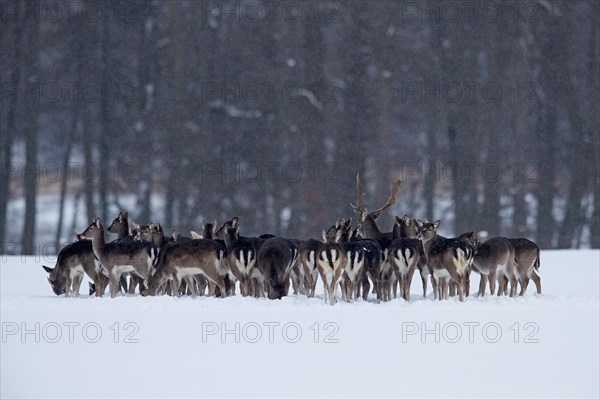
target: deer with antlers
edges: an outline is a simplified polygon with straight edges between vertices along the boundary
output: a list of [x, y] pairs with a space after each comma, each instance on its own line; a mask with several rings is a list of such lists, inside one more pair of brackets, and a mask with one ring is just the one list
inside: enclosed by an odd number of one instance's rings
[[358, 218], [358, 223], [361, 228], [363, 237], [367, 239], [373, 239], [379, 242], [382, 252], [382, 259], [379, 280], [372, 282], [380, 300], [387, 301], [391, 299], [392, 287], [396, 292], [396, 275], [394, 274], [393, 267], [388, 258], [388, 250], [393, 238], [393, 232], [382, 232], [376, 222], [382, 212], [396, 203], [398, 190], [403, 182], [399, 179], [392, 184], [391, 191], [391, 195], [383, 206], [376, 210], [369, 212], [366, 207], [365, 198], [365, 193], [363, 192], [359, 174], [356, 175], [356, 184], [358, 201], [357, 205], [350, 204]]

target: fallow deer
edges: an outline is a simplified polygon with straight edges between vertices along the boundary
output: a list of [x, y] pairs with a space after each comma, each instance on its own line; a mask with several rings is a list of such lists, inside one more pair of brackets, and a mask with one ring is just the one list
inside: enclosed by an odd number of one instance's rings
[[[408, 301], [410, 300], [410, 287], [415, 270], [419, 264], [420, 257], [422, 246], [421, 242], [417, 239], [404, 236], [410, 234], [409, 228], [412, 222], [406, 216], [402, 219], [397, 216], [393, 231], [393, 235], [394, 239], [389, 248], [389, 258], [392, 265], [400, 286], [400, 293], [401, 297]], [[424, 292], [426, 289], [426, 276], [424, 280]]]
[[96, 218], [81, 235], [82, 238], [92, 240], [93, 251], [96, 257], [109, 278], [110, 293], [111, 297], [115, 297], [117, 292], [121, 276], [124, 272], [134, 273], [146, 282], [150, 278], [151, 272], [158, 258], [159, 249], [151, 243], [146, 241], [118, 241], [106, 243], [104, 237], [104, 229], [99, 218]]
[[307, 297], [314, 297], [315, 295], [316, 286], [319, 273], [317, 262], [317, 255], [320, 247], [323, 242], [313, 239], [310, 239], [302, 242], [298, 246], [298, 260], [303, 269], [303, 275], [307, 282]]
[[[400, 218], [396, 216], [396, 221], [393, 232], [393, 237], [407, 238], [416, 239], [417, 231], [416, 220], [405, 215], [404, 217]], [[428, 277], [431, 275], [427, 264], [427, 260], [423, 246], [421, 241], [417, 240], [419, 249], [419, 255], [417, 265], [422, 282], [423, 292], [423, 297], [426, 298]]]
[[346, 262], [346, 255], [339, 243], [322, 243], [318, 250], [316, 255], [317, 261], [317, 267], [323, 283], [324, 289], [324, 302], [334, 306], [338, 283], [339, 285]]
[[[260, 297], [260, 291], [254, 287], [256, 283], [262, 287], [264, 280], [256, 267], [255, 269], [256, 259], [256, 254], [252, 240], [248, 238], [239, 235], [239, 222], [238, 217], [235, 217], [228, 221], [221, 226], [215, 235], [224, 240], [226, 247], [224, 261], [228, 266], [233, 275], [240, 283], [240, 291], [243, 296], [253, 296]], [[253, 282], [256, 279], [258, 283]]]
[[278, 237], [272, 237], [265, 240], [261, 245], [257, 253], [257, 265], [264, 278], [268, 299], [279, 299], [288, 295], [290, 281], [289, 276], [291, 268], [297, 257], [297, 249], [291, 240]]
[[[188, 277], [192, 277], [200, 274], [219, 288], [219, 293], [221, 297], [225, 297], [227, 293], [223, 276], [227, 274], [222, 264], [223, 253], [225, 249], [221, 244], [214, 240], [208, 239], [192, 239], [181, 242], [176, 242], [168, 246], [165, 250], [160, 263], [157, 267], [156, 271], [149, 281], [147, 290], [143, 291], [142, 295], [156, 295], [159, 288], [169, 280], [172, 285], [172, 291], [174, 295], [180, 296], [180, 287], [182, 280]], [[197, 294], [195, 286], [191, 285], [190, 289], [194, 297]]]
[[516, 263], [515, 274], [517, 280], [521, 286], [520, 296], [524, 295], [527, 289], [529, 278], [533, 280], [536, 286], [537, 294], [542, 294], [541, 283], [541, 279], [539, 274], [540, 260], [540, 249], [535, 243], [525, 238], [509, 238], [509, 240], [513, 246], [515, 251], [515, 259]]
[[[489, 281], [490, 293], [493, 295], [495, 291], [497, 279], [501, 281], [506, 277], [514, 277], [515, 257], [514, 247], [507, 238], [501, 237], [493, 237], [481, 243], [477, 237], [473, 242], [476, 248], [472, 264], [474, 271], [480, 274], [480, 281], [479, 285], [478, 296], [484, 296], [487, 284]], [[498, 295], [504, 294], [503, 284], [498, 289]], [[510, 296], [514, 295], [512, 288]]]
[[71, 292], [78, 297], [82, 279], [85, 273], [94, 284], [93, 289], [97, 297], [101, 296], [106, 286], [107, 278], [96, 270], [96, 261], [91, 240], [80, 239], [62, 248], [58, 255], [54, 269], [43, 265], [44, 270], [49, 274], [48, 281], [56, 295], [64, 294], [67, 298]]
[[457, 283], [460, 302], [464, 301], [464, 284], [466, 271], [469, 267], [470, 261], [468, 257], [471, 251], [465, 243], [461, 240], [453, 239], [449, 239], [438, 236], [436, 231], [442, 222], [438, 220], [433, 223], [417, 220], [417, 238], [422, 241], [425, 252], [427, 256], [427, 262], [432, 274], [435, 283], [434, 292], [434, 297], [440, 300], [449, 298], [449, 287], [451, 280]]
[[393, 232], [382, 232], [376, 223], [376, 219], [381, 215], [383, 211], [396, 203], [397, 197], [397, 193], [402, 182], [401, 180], [396, 180], [392, 185], [390, 196], [384, 205], [375, 211], [369, 212], [366, 207], [365, 200], [365, 194], [362, 190], [359, 174], [356, 177], [356, 182], [358, 201], [357, 205], [350, 204], [358, 218], [358, 224], [361, 226], [364, 237], [368, 239], [374, 239], [378, 241], [382, 250], [381, 274], [379, 279], [373, 283], [380, 299], [387, 301], [391, 299], [392, 289], [396, 290], [395, 276], [392, 265], [388, 258], [388, 250], [392, 240]]
[[[351, 224], [351, 218], [344, 222], [341, 228], [342, 233], [339, 241], [346, 256], [346, 261], [342, 275], [342, 286], [343, 298], [347, 301], [351, 300], [356, 301], [360, 296], [361, 290], [366, 278], [368, 283], [368, 281], [365, 263], [367, 249], [364, 244], [364, 240], [360, 240], [359, 233], [360, 227], [357, 227], [355, 231], [352, 231]], [[369, 290], [367, 288], [367, 296]]]

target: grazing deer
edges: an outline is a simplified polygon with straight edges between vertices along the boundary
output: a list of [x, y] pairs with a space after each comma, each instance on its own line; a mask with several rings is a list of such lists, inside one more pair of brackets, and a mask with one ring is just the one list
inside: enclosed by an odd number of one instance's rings
[[264, 278], [268, 299], [279, 299], [288, 294], [290, 281], [289, 280], [290, 271], [297, 258], [297, 250], [293, 242], [290, 240], [278, 237], [272, 237], [265, 240], [261, 245], [257, 253], [257, 265]]
[[537, 294], [542, 294], [541, 283], [541, 279], [539, 274], [540, 260], [540, 249], [535, 243], [525, 238], [510, 238], [508, 239], [514, 248], [516, 265], [515, 272], [516, 278], [521, 286], [520, 296], [524, 295], [527, 289], [529, 278], [533, 280], [536, 286]]
[[256, 289], [254, 280], [256, 279], [258, 283], [262, 287], [264, 280], [256, 267], [255, 269], [256, 259], [256, 254], [253, 241], [246, 237], [239, 236], [239, 222], [237, 216], [222, 225], [214, 236], [224, 239], [226, 250], [223, 262], [226, 264], [233, 275], [240, 283], [240, 291], [243, 296], [253, 296], [260, 297], [260, 291]]
[[397, 200], [397, 193], [402, 182], [401, 180], [395, 181], [392, 185], [390, 196], [384, 205], [375, 211], [369, 212], [366, 207], [365, 200], [365, 194], [362, 190], [359, 174], [356, 177], [356, 182], [358, 201], [357, 205], [350, 204], [358, 218], [358, 223], [361, 227], [363, 236], [368, 239], [374, 239], [378, 241], [381, 247], [383, 256], [380, 270], [381, 274], [378, 280], [373, 282], [374, 288], [378, 294], [378, 298], [387, 301], [391, 299], [392, 289], [396, 290], [396, 277], [394, 273], [392, 265], [388, 258], [388, 250], [392, 240], [393, 232], [382, 232], [377, 225], [376, 220], [382, 213], [386, 209], [395, 204]]
[[[225, 298], [227, 293], [223, 277], [228, 272], [223, 268], [222, 261], [225, 248], [218, 242], [210, 239], [191, 239], [180, 242], [176, 242], [166, 247], [163, 255], [154, 275], [149, 279], [147, 290], [142, 291], [142, 295], [156, 295], [159, 288], [167, 282], [171, 282], [173, 295], [181, 296], [180, 287], [182, 280], [188, 277], [194, 277], [199, 274], [218, 287], [220, 296]], [[195, 285], [191, 284], [188, 288], [193, 296], [197, 294]]]
[[[473, 259], [472, 266], [474, 271], [480, 274], [480, 281], [479, 285], [478, 296], [484, 296], [487, 284], [489, 281], [490, 292], [493, 296], [495, 292], [497, 275], [499, 280], [503, 280], [505, 276], [514, 275], [514, 271], [515, 257], [514, 248], [508, 239], [501, 237], [493, 237], [481, 243], [477, 237], [472, 241], [476, 249]], [[504, 289], [499, 287], [498, 294], [499, 295], [504, 293]]]
[[71, 292], [78, 297], [82, 279], [85, 273], [94, 284], [94, 291], [89, 294], [95, 293], [98, 297], [102, 295], [107, 283], [106, 277], [96, 270], [96, 258], [90, 240], [85, 240], [81, 239], [65, 246], [59, 253], [54, 269], [43, 265], [44, 270], [49, 274], [48, 280], [54, 293], [57, 295], [65, 294], [67, 298]]
[[434, 297], [440, 300], [449, 298], [450, 282], [453, 281], [457, 283], [460, 302], [464, 301], [464, 284], [466, 271], [469, 267], [469, 255], [471, 251], [467, 244], [461, 240], [453, 239], [448, 239], [438, 235], [436, 231], [442, 221], [437, 220], [433, 224], [426, 221], [417, 220], [417, 238], [422, 241], [425, 252], [427, 256], [427, 262], [432, 274], [435, 283], [434, 292]]
[[118, 241], [106, 243], [104, 237], [104, 229], [99, 218], [96, 218], [80, 236], [85, 239], [91, 239], [94, 254], [109, 277], [110, 295], [114, 298], [118, 290], [121, 275], [126, 272], [135, 274], [147, 282], [158, 258], [159, 249], [151, 243], [146, 241]]

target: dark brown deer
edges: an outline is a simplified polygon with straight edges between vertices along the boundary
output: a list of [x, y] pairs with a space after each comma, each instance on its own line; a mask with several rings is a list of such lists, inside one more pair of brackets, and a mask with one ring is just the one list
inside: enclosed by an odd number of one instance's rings
[[272, 237], [265, 240], [261, 245], [257, 253], [257, 265], [264, 278], [268, 299], [280, 299], [288, 294], [290, 282], [289, 278], [291, 268], [297, 257], [297, 250], [293, 242], [290, 240], [278, 237]]
[[106, 243], [104, 237], [104, 229], [99, 218], [96, 218], [80, 236], [85, 239], [91, 239], [94, 254], [99, 261], [109, 278], [110, 293], [111, 297], [115, 297], [118, 290], [121, 275], [126, 272], [135, 274], [147, 282], [150, 277], [158, 259], [158, 248], [151, 243], [146, 241], [118, 241]]
[[[412, 222], [406, 215], [404, 219], [397, 217], [393, 231], [393, 240], [389, 248], [389, 258], [399, 283], [401, 297], [408, 301], [410, 300], [410, 287], [414, 273], [419, 263], [422, 245], [418, 239], [405, 236], [410, 234], [410, 226]], [[426, 275], [424, 279], [424, 291], [426, 291]]]
[[72, 293], [78, 297], [82, 279], [85, 273], [94, 284], [94, 291], [97, 297], [102, 295], [107, 284], [108, 280], [103, 274], [96, 270], [96, 260], [92, 245], [92, 241], [88, 240], [81, 239], [67, 245], [59, 252], [54, 269], [43, 265], [44, 270], [49, 274], [48, 280], [55, 294], [58, 295], [65, 294], [66, 298]]
[[[404, 217], [400, 218], [396, 216], [396, 221], [393, 232], [394, 237], [416, 239], [417, 229], [416, 220], [405, 215]], [[423, 297], [426, 298], [428, 279], [431, 275], [427, 263], [427, 258], [421, 241], [418, 240], [419, 254], [417, 265], [422, 282], [423, 292]]]
[[397, 200], [397, 193], [402, 183], [399, 179], [392, 184], [390, 196], [384, 205], [375, 211], [369, 212], [366, 207], [365, 200], [365, 194], [362, 190], [359, 174], [357, 174], [356, 179], [357, 193], [358, 201], [357, 205], [350, 204], [358, 218], [358, 223], [361, 227], [364, 238], [369, 239], [376, 239], [379, 243], [383, 254], [380, 271], [381, 275], [377, 281], [373, 282], [374, 287], [377, 292], [380, 299], [386, 301], [391, 300], [392, 288], [396, 290], [396, 277], [394, 273], [392, 265], [388, 258], [388, 252], [393, 236], [393, 232], [382, 232], [378, 226], [376, 221], [384, 210], [395, 204]]
[[[239, 235], [239, 221], [237, 216], [222, 225], [215, 235], [221, 239], [223, 239], [226, 246], [226, 250], [224, 258], [224, 262], [237, 280], [240, 282], [240, 291], [243, 296], [253, 296], [260, 297], [264, 283], [262, 275], [256, 267], [256, 254], [253, 241], [249, 238], [245, 237]], [[254, 286], [260, 285], [260, 290]]]
[[449, 239], [439, 236], [436, 231], [442, 222], [438, 220], [433, 223], [417, 220], [417, 238], [422, 241], [425, 252], [427, 256], [427, 262], [432, 274], [435, 283], [434, 292], [434, 297], [440, 300], [449, 298], [450, 281], [456, 282], [458, 289], [460, 302], [464, 301], [464, 284], [466, 271], [469, 267], [471, 250], [466, 243], [461, 240], [453, 239]]

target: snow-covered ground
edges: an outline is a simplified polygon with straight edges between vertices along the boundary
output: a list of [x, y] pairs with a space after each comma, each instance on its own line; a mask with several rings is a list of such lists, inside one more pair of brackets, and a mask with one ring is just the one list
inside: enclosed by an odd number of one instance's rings
[[[420, 280], [414, 276], [411, 301], [337, 303], [334, 307], [323, 305], [321, 292], [315, 300], [293, 295], [278, 301], [237, 297], [224, 299], [123, 296], [115, 299], [87, 297], [85, 281], [79, 298], [55, 297], [40, 265], [53, 265], [54, 260], [14, 257], [1, 257], [0, 275], [2, 336], [0, 398], [241, 398], [433, 398], [599, 398], [599, 286], [600, 250], [576, 251], [542, 251], [541, 273], [544, 295], [536, 296], [532, 283], [526, 296], [520, 298], [470, 297], [462, 304], [455, 299], [441, 302], [420, 298]], [[473, 290], [480, 279], [473, 274]]]

